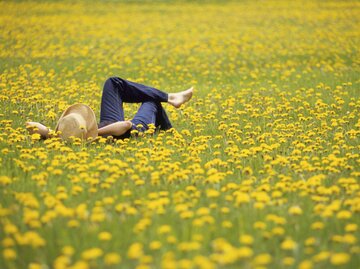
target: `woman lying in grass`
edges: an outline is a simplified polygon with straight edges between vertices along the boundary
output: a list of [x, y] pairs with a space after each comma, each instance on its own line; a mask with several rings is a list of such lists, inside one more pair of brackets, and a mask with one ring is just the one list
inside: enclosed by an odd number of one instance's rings
[[[94, 113], [91, 108], [83, 104], [75, 104], [66, 109], [60, 118], [56, 126], [55, 131], [60, 133], [60, 137], [64, 140], [68, 140], [71, 137], [76, 137], [84, 139], [93, 138], [100, 136], [112, 136], [118, 139], [130, 137], [131, 130], [137, 130], [142, 132], [148, 129], [150, 124], [153, 124], [157, 129], [164, 130], [170, 129], [172, 126], [168, 117], [161, 103], [166, 102], [178, 108], [183, 104], [191, 99], [193, 92], [193, 88], [177, 93], [166, 93], [157, 89], [116, 77], [111, 77], [105, 83], [102, 94], [100, 118], [100, 123], [96, 125], [96, 118]], [[27, 122], [26, 127], [31, 134], [36, 133], [40, 134], [43, 139], [51, 137], [51, 130], [42, 124], [37, 122]], [[143, 103], [132, 120], [125, 121], [124, 116], [123, 103]]]

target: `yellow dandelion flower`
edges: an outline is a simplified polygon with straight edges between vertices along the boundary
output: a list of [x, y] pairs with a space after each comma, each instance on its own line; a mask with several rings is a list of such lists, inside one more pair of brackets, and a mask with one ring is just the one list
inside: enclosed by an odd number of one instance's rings
[[256, 266], [262, 266], [270, 264], [272, 261], [273, 260], [270, 254], [266, 253], [261, 253], [263, 254], [259, 254], [256, 256], [255, 257], [253, 261]]
[[98, 235], [98, 239], [102, 241], [107, 241], [111, 240], [112, 236], [111, 233], [107, 232], [100, 232]]
[[127, 254], [128, 258], [131, 259], [139, 259], [142, 255], [143, 257], [143, 245], [140, 243], [133, 243], [129, 248]]
[[316, 222], [315, 222], [311, 224], [311, 229], [316, 230], [320, 230], [324, 228], [325, 226], [323, 222], [318, 222], [320, 221]]
[[296, 245], [296, 242], [294, 241], [290, 238], [286, 238], [281, 244], [281, 249], [286, 250], [291, 250], [295, 249]]
[[249, 247], [240, 247], [237, 251], [238, 256], [240, 259], [244, 259], [249, 258], [253, 256], [253, 250]]
[[164, 225], [160, 226], [157, 230], [158, 234], [166, 234], [170, 232], [171, 230], [171, 226], [167, 225]]
[[91, 248], [86, 250], [81, 253], [81, 257], [85, 260], [94, 260], [102, 256], [103, 255], [103, 251], [99, 248]]
[[107, 253], [104, 257], [104, 263], [107, 265], [115, 265], [120, 263], [121, 261], [121, 256], [118, 254], [114, 252], [110, 252], [112, 253]]
[[339, 219], [348, 219], [352, 217], [352, 213], [350, 211], [346, 210], [341, 210], [343, 211], [339, 211], [336, 216]]
[[346, 264], [350, 261], [350, 255], [347, 253], [335, 253], [331, 255], [330, 260], [331, 264], [338, 266]]
[[312, 261], [306, 260], [303, 261], [299, 264], [298, 269], [311, 269], [313, 268], [313, 264]]
[[302, 215], [303, 211], [302, 210], [299, 206], [293, 206], [289, 208], [288, 213], [291, 215]]
[[241, 235], [239, 239], [240, 243], [244, 244], [245, 245], [252, 245], [254, 241], [254, 238], [250, 235], [246, 234], [242, 234], [244, 235]]
[[28, 267], [28, 269], [42, 269], [43, 267], [41, 264], [37, 263], [30, 263]]
[[5, 260], [15, 260], [17, 258], [17, 254], [15, 250], [11, 248], [5, 248], [3, 251], [3, 256]]
[[357, 231], [358, 227], [358, 225], [354, 223], [350, 223], [349, 225], [348, 223], [345, 227], [345, 231], [348, 232], [353, 232]]
[[152, 241], [151, 243], [150, 241], [149, 248], [152, 250], [156, 250], [160, 249], [162, 245], [160, 241]]

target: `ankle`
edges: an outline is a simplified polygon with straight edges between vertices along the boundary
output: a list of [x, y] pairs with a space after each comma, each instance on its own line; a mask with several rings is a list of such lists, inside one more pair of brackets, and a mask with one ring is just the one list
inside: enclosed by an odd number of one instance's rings
[[175, 95], [173, 93], [169, 93], [168, 95], [168, 99], [167, 102], [171, 102], [175, 99]]

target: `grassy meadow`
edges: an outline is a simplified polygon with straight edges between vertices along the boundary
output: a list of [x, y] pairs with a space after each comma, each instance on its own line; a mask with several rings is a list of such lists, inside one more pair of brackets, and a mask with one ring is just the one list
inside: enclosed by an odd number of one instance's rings
[[[360, 268], [360, 25], [360, 1], [265, 1], [122, 1], [0, 1], [0, 268], [11, 269], [177, 268], [181, 269], [244, 268], [294, 268], [299, 269]], [[39, 121], [53, 128], [64, 109], [75, 102], [89, 105], [99, 118], [101, 93], [105, 80], [113, 75], [156, 87], [167, 92], [175, 92], [195, 86], [194, 98], [179, 109], [163, 104], [175, 128], [153, 135], [149, 131], [126, 140], [101, 139], [89, 144], [77, 140], [70, 144], [55, 138], [40, 141], [37, 135], [29, 135], [25, 127], [25, 121]], [[140, 105], [125, 104], [126, 119], [131, 119]]]

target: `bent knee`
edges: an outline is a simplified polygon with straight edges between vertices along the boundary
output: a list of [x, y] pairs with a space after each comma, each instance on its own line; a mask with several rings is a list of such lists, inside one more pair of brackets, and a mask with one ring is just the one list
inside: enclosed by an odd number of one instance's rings
[[147, 107], [145, 108], [152, 110], [150, 111], [156, 112], [158, 110], [160, 103], [153, 101], [146, 101], [142, 103], [142, 106]]
[[109, 77], [105, 82], [105, 85], [110, 83], [111, 84], [119, 83], [123, 81], [122, 80], [120, 77], [112, 76], [113, 77]]
[[104, 82], [105, 85], [111, 83], [111, 84], [115, 81], [115, 77], [108, 77], [110, 78], [106, 79], [105, 84]]
[[103, 93], [106, 92], [112, 92], [116, 89], [122, 89], [122, 82], [120, 78], [116, 77], [109, 77], [105, 82], [103, 88]]

